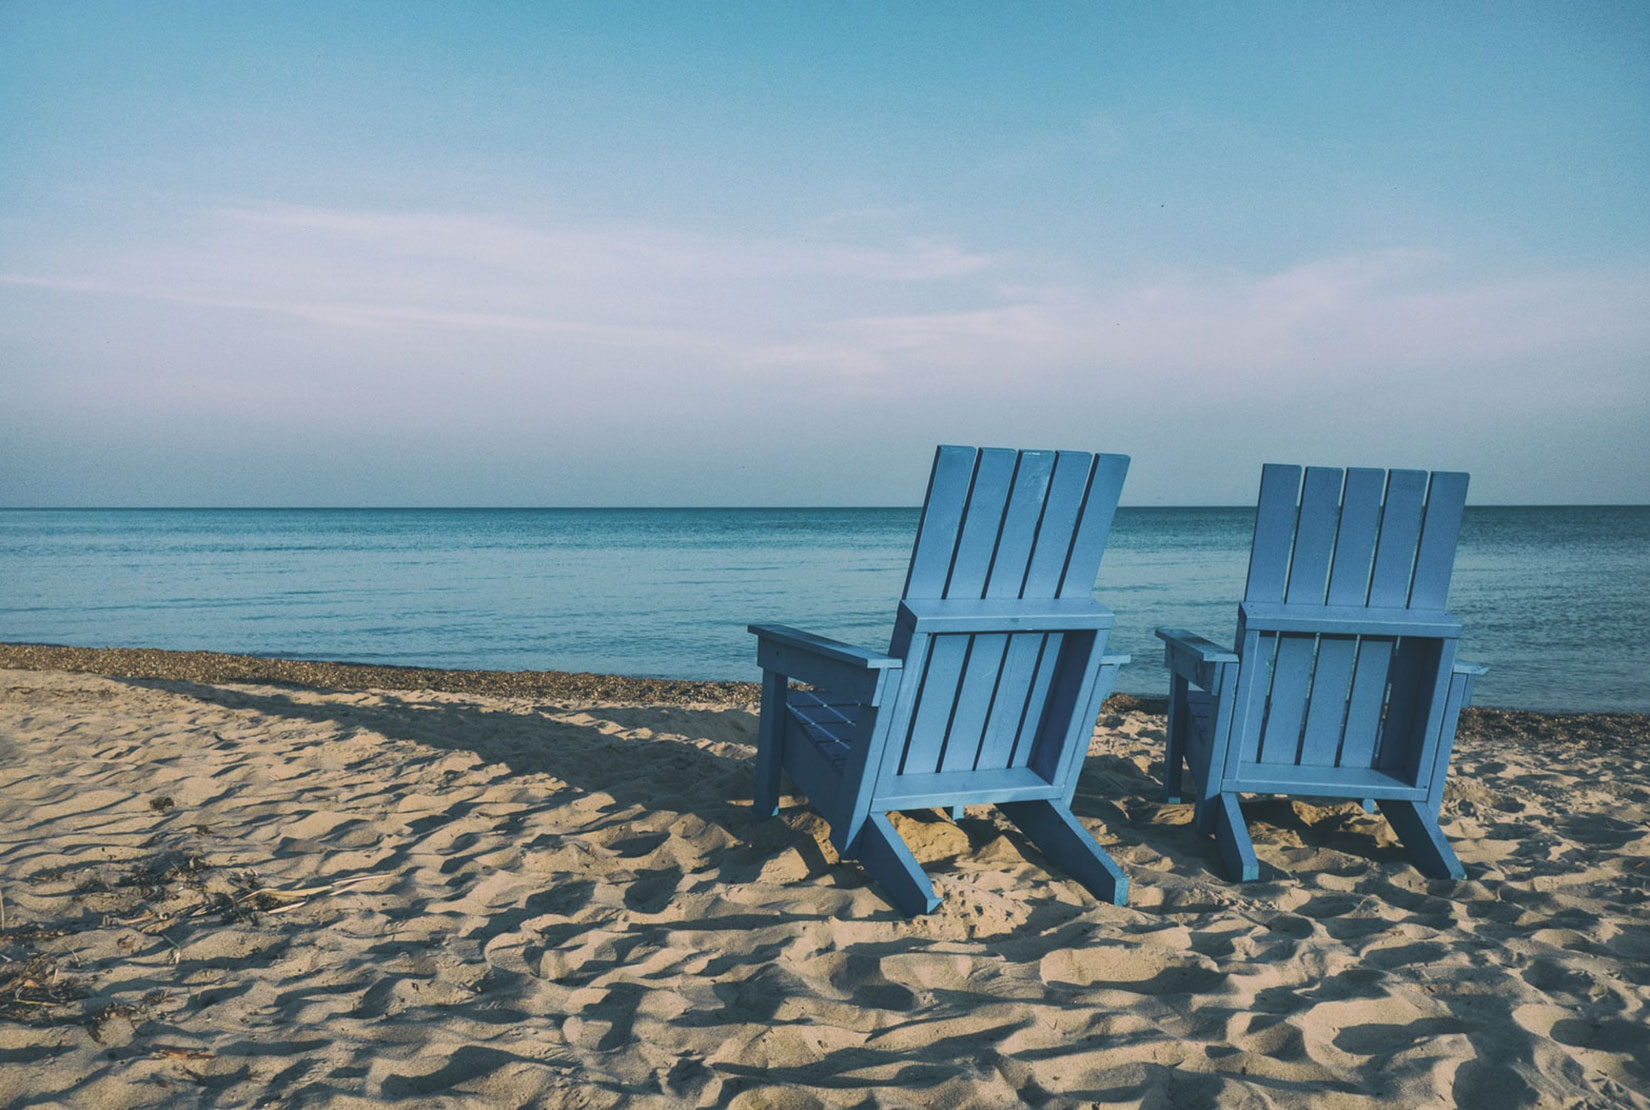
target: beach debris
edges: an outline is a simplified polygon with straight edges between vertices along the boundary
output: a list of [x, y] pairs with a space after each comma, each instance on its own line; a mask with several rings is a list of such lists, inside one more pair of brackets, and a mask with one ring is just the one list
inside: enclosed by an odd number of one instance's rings
[[[308, 887], [283, 890], [271, 888], [254, 890], [247, 893], [246, 897], [253, 899], [258, 908], [270, 914], [283, 913], [300, 908], [316, 898], [337, 893], [376, 876], [371, 872], [330, 883]], [[297, 900], [283, 903], [283, 899]]]
[[[174, 968], [184, 964], [184, 947], [195, 939], [176, 930], [214, 918], [223, 925], [254, 924], [260, 915], [292, 912], [381, 876], [378, 872], [360, 873], [330, 881], [289, 887], [265, 885], [254, 869], [220, 867], [198, 852], [173, 849], [122, 861], [77, 862], [43, 869], [26, 878], [33, 887], [64, 882], [63, 894], [91, 913], [78, 911], [51, 925], [19, 925], [0, 895], [0, 1021], [36, 1026], [81, 1025], [101, 1044], [111, 1022], [138, 1022], [163, 994], [157, 991], [137, 1002], [113, 1001], [94, 1005], [85, 1001], [96, 993], [85, 976], [67, 973], [81, 964], [74, 948], [56, 949], [45, 942], [94, 934], [100, 929], [125, 928], [135, 932], [113, 939], [112, 950], [132, 959], [157, 950], [141, 937], [159, 938], [166, 963]], [[210, 1059], [208, 1054], [174, 1056], [180, 1060]]]
[[162, 1046], [151, 1050], [150, 1055], [157, 1058], [198, 1061], [216, 1059], [215, 1054], [208, 1051], [186, 1049], [166, 1046]]
[[100, 1043], [105, 1043], [105, 1029], [113, 1022], [122, 1020], [135, 1027], [138, 1019], [145, 1017], [154, 1006], [166, 997], [165, 992], [157, 989], [149, 992], [136, 1003], [111, 1002], [91, 1009], [77, 1022], [85, 1026], [92, 1039]]
[[51, 1011], [65, 1009], [88, 993], [82, 981], [75, 977], [62, 975], [62, 955], [40, 951], [34, 946], [40, 941], [63, 935], [67, 930], [29, 929], [5, 936], [11, 951], [0, 965], [0, 1021], [31, 1025], [56, 1024], [57, 1016]]

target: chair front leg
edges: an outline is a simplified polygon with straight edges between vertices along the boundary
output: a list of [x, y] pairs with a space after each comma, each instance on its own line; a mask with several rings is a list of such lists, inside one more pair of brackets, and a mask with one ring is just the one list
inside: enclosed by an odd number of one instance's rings
[[1249, 882], [1258, 878], [1259, 866], [1236, 794], [1223, 793], [1216, 796], [1212, 808], [1217, 843], [1228, 878], [1235, 882]]
[[786, 701], [787, 677], [775, 671], [764, 669], [763, 688], [760, 716], [754, 790], [754, 806], [757, 816], [767, 818], [777, 815], [781, 771], [783, 763], [783, 746], [786, 728]]
[[1172, 676], [1168, 715], [1164, 775], [1164, 799], [1166, 803], [1175, 804], [1183, 801], [1183, 774], [1185, 763], [1189, 714], [1187, 702], [1188, 681], [1177, 674]]

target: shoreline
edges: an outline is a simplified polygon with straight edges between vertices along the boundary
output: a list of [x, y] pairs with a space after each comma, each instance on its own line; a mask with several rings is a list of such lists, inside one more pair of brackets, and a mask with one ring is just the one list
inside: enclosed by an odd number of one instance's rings
[[[212, 685], [244, 683], [281, 684], [316, 690], [425, 690], [447, 693], [563, 702], [645, 704], [665, 706], [708, 705], [756, 710], [760, 704], [760, 684], [753, 682], [651, 678], [586, 672], [467, 670], [264, 657], [229, 653], [152, 648], [89, 648], [0, 641], [0, 669], [45, 670]], [[1621, 711], [1560, 712], [1469, 706], [1461, 714], [1459, 734], [1606, 748], [1650, 744], [1650, 714]], [[1134, 712], [1161, 717], [1167, 712], [1167, 698], [1119, 692], [1105, 699], [1106, 713]]]
[[[0, 669], [51, 670], [116, 677], [185, 681], [209, 685], [232, 683], [278, 683], [313, 689], [348, 690], [428, 690], [448, 693], [561, 701], [638, 703], [664, 705], [708, 704], [755, 709], [760, 705], [760, 683], [729, 680], [693, 680], [627, 676], [592, 672], [468, 670], [269, 657], [217, 652], [151, 648], [88, 648], [57, 645], [0, 642]], [[1167, 698], [1118, 693], [1106, 700], [1109, 711], [1166, 712]]]
[[0, 642], [0, 668], [64, 671], [118, 677], [186, 681], [209, 685], [232, 683], [278, 683], [314, 689], [353, 690], [429, 690], [450, 693], [563, 701], [628, 702], [674, 705], [711, 703], [754, 708], [760, 700], [760, 684], [752, 682], [687, 680], [635, 677], [587, 672], [466, 670], [266, 657], [217, 652], [148, 648], [91, 648]]

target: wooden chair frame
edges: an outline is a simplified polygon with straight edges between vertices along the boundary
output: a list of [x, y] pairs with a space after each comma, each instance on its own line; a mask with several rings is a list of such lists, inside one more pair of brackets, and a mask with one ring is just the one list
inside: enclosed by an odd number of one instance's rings
[[1469, 477], [1462, 473], [1309, 467], [1269, 464], [1263, 470], [1248, 579], [1232, 651], [1182, 629], [1159, 629], [1171, 678], [1164, 794], [1169, 801], [1194, 800], [1196, 829], [1215, 833], [1228, 874], [1240, 882], [1257, 878], [1260, 868], [1238, 802], [1244, 793], [1356, 798], [1386, 814], [1418, 869], [1431, 877], [1461, 879], [1465, 872], [1437, 824], [1458, 717], [1485, 667], [1455, 658], [1461, 624], [1444, 608]]
[[940, 807], [959, 817], [965, 805], [998, 804], [1044, 854], [1104, 901], [1125, 903], [1128, 880], [1069, 810], [1102, 701], [1126, 658], [1103, 651], [1114, 617], [1091, 593], [1127, 465], [1126, 456], [944, 446], [938, 450], [889, 651], [877, 653], [779, 625], [752, 625], [764, 678], [755, 791], [758, 813], [776, 814], [783, 769], [831, 825], [831, 841], [843, 858], [856, 858], [901, 911], [927, 913], [939, 905], [931, 883], [887, 817], [891, 812]]

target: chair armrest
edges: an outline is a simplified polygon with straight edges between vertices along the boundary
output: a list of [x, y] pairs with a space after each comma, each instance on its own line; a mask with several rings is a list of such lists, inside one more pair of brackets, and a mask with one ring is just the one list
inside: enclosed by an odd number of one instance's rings
[[1109, 609], [1092, 598], [1074, 598], [1030, 600], [1011, 598], [962, 599], [907, 599], [901, 602], [902, 618], [912, 621], [922, 631], [930, 634], [963, 633], [1095, 631], [1112, 628], [1115, 618]]
[[1204, 689], [1212, 689], [1221, 669], [1239, 663], [1238, 654], [1183, 629], [1157, 629], [1155, 635], [1165, 642], [1165, 665], [1176, 675], [1187, 680]]
[[781, 625], [748, 625], [748, 631], [759, 638], [759, 646], [763, 643], [781, 645], [846, 664], [874, 669], [879, 668], [902, 667], [903, 661], [895, 657]]
[[[1470, 702], [1477, 679], [1489, 670], [1487, 666], [1473, 662], [1456, 659], [1453, 664], [1450, 678], [1451, 696], [1454, 705], [1462, 709]], [[1454, 725], [1452, 721], [1450, 727], [1453, 731]]]
[[1119, 667], [1129, 664], [1132, 658], [1130, 654], [1106, 654], [1102, 656], [1101, 662], [1102, 666], [1108, 666]]
[[816, 687], [845, 695], [867, 705], [878, 705], [887, 678], [899, 674], [903, 667], [901, 659], [781, 625], [750, 625], [747, 630], [758, 637], [757, 662], [763, 669]]

